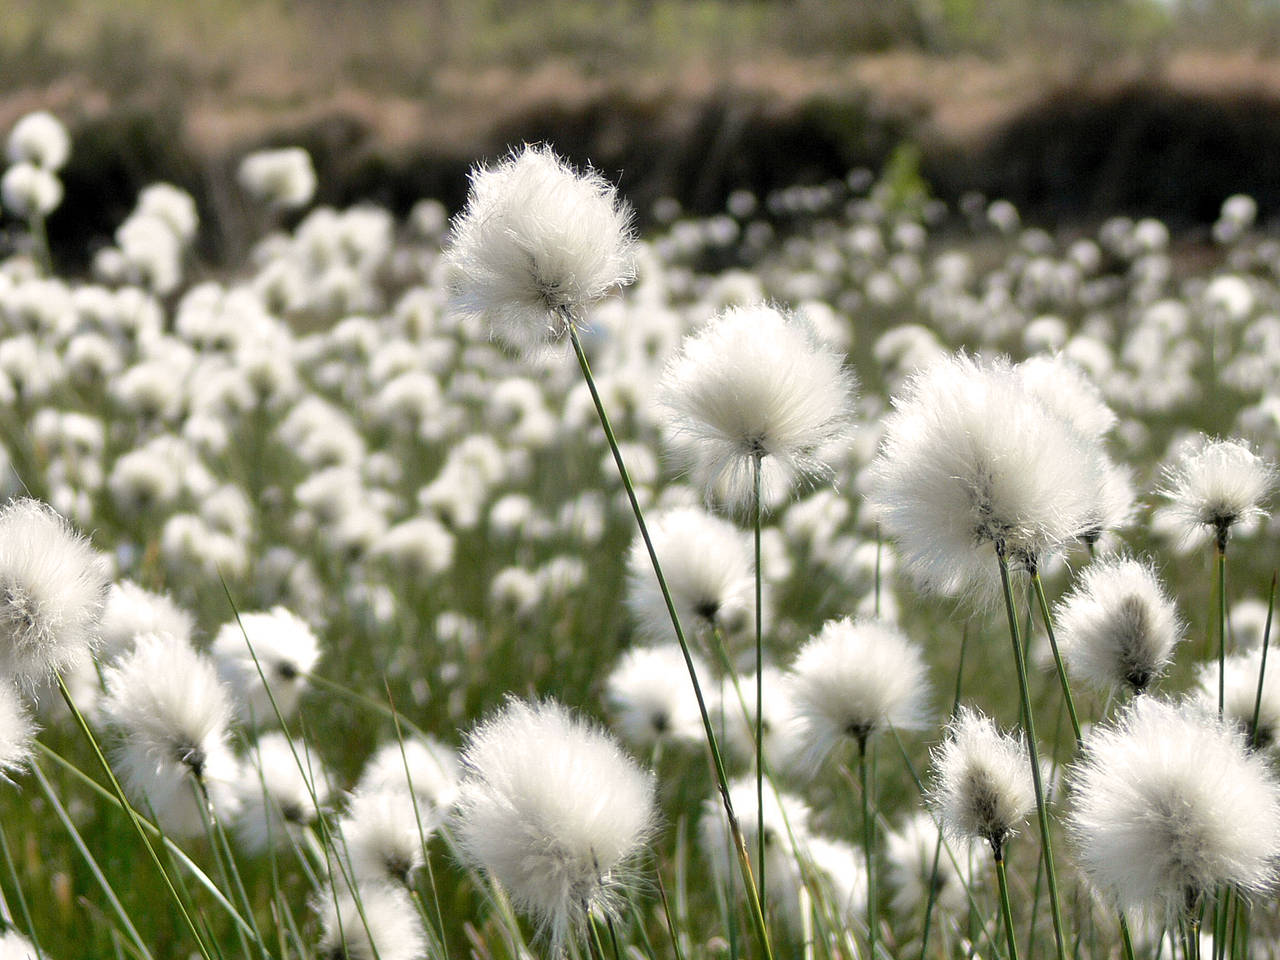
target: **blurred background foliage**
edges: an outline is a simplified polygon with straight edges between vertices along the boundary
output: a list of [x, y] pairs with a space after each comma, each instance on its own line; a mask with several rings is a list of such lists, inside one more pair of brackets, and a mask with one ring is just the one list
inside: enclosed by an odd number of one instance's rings
[[221, 264], [243, 239], [244, 223], [228, 171], [253, 148], [294, 142], [311, 150], [323, 186], [319, 201], [342, 205], [370, 199], [403, 214], [416, 199], [434, 195], [454, 209], [464, 196], [468, 165], [525, 140], [549, 139], [576, 162], [590, 161], [619, 183], [645, 219], [657, 198], [676, 197], [690, 213], [712, 213], [738, 187], [764, 193], [785, 184], [828, 181], [864, 165], [877, 172], [904, 155], [937, 197], [954, 202], [969, 190], [1009, 198], [1033, 223], [1092, 223], [1112, 213], [1160, 216], [1175, 227], [1204, 227], [1231, 192], [1251, 192], [1266, 218], [1280, 205], [1280, 3], [1275, 0], [952, 0], [408, 0], [6, 0], [0, 42], [0, 129], [37, 106], [51, 109], [71, 125], [76, 145], [64, 213], [49, 226], [66, 258], [122, 220], [140, 185], [165, 178], [191, 191], [215, 228], [204, 254]]

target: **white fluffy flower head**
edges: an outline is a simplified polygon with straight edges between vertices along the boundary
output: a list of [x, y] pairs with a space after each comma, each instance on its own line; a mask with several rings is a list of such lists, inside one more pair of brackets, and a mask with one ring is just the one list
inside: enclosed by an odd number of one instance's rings
[[615, 742], [553, 701], [532, 704], [512, 699], [498, 714], [473, 729], [463, 754], [464, 775], [455, 809], [457, 839], [463, 855], [504, 887], [517, 908], [535, 918], [557, 954], [570, 930], [581, 929], [589, 910], [611, 910], [626, 866], [641, 850], [655, 821], [654, 779], [621, 751]]
[[[674, 508], [650, 520], [650, 536], [683, 628], [692, 635], [706, 635], [716, 629], [730, 643], [752, 629], [754, 621], [754, 563], [748, 538], [734, 524], [696, 508]], [[644, 543], [638, 536], [633, 542], [628, 559], [627, 604], [643, 635], [649, 640], [674, 639], [670, 617]]]
[[870, 469], [869, 503], [886, 534], [896, 539], [908, 570], [925, 586], [951, 596], [967, 590], [978, 603], [995, 601], [1000, 587], [996, 551], [1003, 549], [1010, 561], [1035, 566], [1067, 542], [1097, 527], [1100, 449], [1028, 390], [1016, 370], [1005, 360], [984, 361], [959, 354], [936, 362], [913, 376], [886, 421], [880, 453]]
[[220, 677], [232, 692], [238, 716], [244, 722], [259, 725], [274, 725], [277, 710], [286, 719], [292, 714], [306, 685], [306, 676], [313, 668], [320, 655], [318, 640], [308, 624], [285, 607], [278, 606], [269, 611], [245, 613], [220, 628], [212, 646]]
[[1071, 672], [1098, 690], [1108, 692], [1122, 686], [1140, 694], [1168, 668], [1174, 646], [1181, 639], [1183, 627], [1173, 603], [1150, 563], [1131, 558], [1112, 556], [1095, 561], [1084, 570], [1073, 590], [1056, 605], [1057, 637], [1063, 659]]
[[1263, 758], [1248, 753], [1237, 730], [1191, 704], [1177, 705], [1139, 696], [1113, 726], [1095, 730], [1086, 741], [1084, 754], [1071, 773], [1072, 807], [1067, 823], [1075, 842], [1079, 864], [1098, 892], [1121, 908], [1172, 919], [1204, 893], [1226, 883], [1249, 895], [1271, 887], [1280, 850], [1280, 793]]
[[[633, 648], [623, 655], [609, 675], [605, 694], [615, 728], [626, 742], [640, 749], [651, 749], [660, 744], [688, 744], [701, 742], [703, 733], [695, 695], [691, 683], [682, 681], [687, 675], [687, 667], [678, 644]], [[695, 670], [700, 678], [711, 676], [706, 668], [695, 659]]]
[[496, 165], [472, 170], [468, 206], [454, 221], [447, 261], [451, 270], [455, 309], [467, 319], [488, 323], [493, 337], [520, 353], [530, 354], [547, 344], [565, 339], [573, 326], [585, 323], [585, 311], [615, 287], [632, 281], [635, 271], [631, 211], [619, 198], [615, 187], [592, 169], [580, 174], [562, 160], [548, 147], [526, 145]]
[[1035, 798], [1028, 752], [1023, 737], [1001, 734], [992, 720], [969, 708], [962, 707], [948, 726], [946, 740], [932, 752], [936, 781], [929, 797], [940, 816], [945, 834], [959, 841], [985, 840], [998, 852], [1035, 807]]
[[154, 813], [165, 830], [181, 837], [204, 833], [204, 817], [194, 790], [196, 778], [205, 784], [216, 807], [230, 808], [230, 789], [237, 770], [228, 745], [229, 704], [211, 661], [194, 651], [185, 640], [162, 634], [148, 634], [137, 637], [134, 649], [103, 674], [107, 693], [102, 712], [121, 737], [117, 760], [122, 782], [142, 811]]
[[61, 121], [48, 111], [37, 111], [26, 115], [17, 122], [10, 133], [7, 143], [7, 154], [11, 164], [28, 163], [47, 171], [53, 172], [61, 169], [69, 158], [71, 146], [70, 136]]
[[800, 728], [799, 741], [807, 743], [809, 760], [816, 765], [845, 739], [861, 744], [873, 734], [891, 726], [906, 730], [924, 724], [928, 694], [927, 668], [920, 651], [897, 627], [876, 620], [846, 618], [828, 622], [801, 649], [789, 675], [792, 705]]
[[1176, 462], [1165, 468], [1162, 492], [1172, 502], [1162, 510], [1187, 541], [1207, 533], [1214, 536], [1219, 547], [1224, 549], [1232, 528], [1242, 524], [1251, 524], [1267, 516], [1264, 503], [1275, 481], [1275, 466], [1254, 453], [1242, 442], [1201, 437], [1184, 445], [1178, 454]]
[[108, 586], [104, 565], [87, 540], [73, 531], [67, 521], [45, 504], [33, 499], [13, 500], [0, 509], [0, 673], [33, 684], [86, 658], [97, 642], [97, 627]]
[[[761, 461], [763, 481], [785, 490], [799, 477], [831, 477], [830, 459], [848, 445], [853, 428], [855, 379], [839, 355], [821, 342], [803, 319], [764, 303], [749, 307], [730, 307], [685, 341], [666, 369], [658, 393], [676, 453], [704, 487], [709, 499], [722, 499], [732, 506], [745, 507], [753, 503], [755, 462]], [[777, 490], [762, 490], [762, 501], [769, 501]]]

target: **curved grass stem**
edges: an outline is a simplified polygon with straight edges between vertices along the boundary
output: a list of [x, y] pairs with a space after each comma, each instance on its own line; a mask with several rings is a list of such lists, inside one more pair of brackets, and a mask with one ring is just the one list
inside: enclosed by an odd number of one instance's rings
[[773, 960], [773, 952], [760, 898], [758, 894], [740, 825], [731, 801], [723, 758], [714, 731], [686, 637], [659, 561], [632, 482], [577, 332], [576, 324], [569, 322], [569, 337], [630, 504], [675, 632], [694, 690], [707, 744], [712, 756], [717, 785], [732, 837], [748, 901], [748, 907], [754, 932], [766, 960]]
[[1040, 763], [1024, 655], [1019, 633], [1016, 612], [1011, 588], [1008, 561], [1003, 544], [997, 544], [997, 555], [1018, 681], [1023, 725], [1027, 741], [1050, 904], [1058, 960], [1066, 960], [1066, 939], [1064, 934], [1059, 894], [1052, 849], [1051, 830]]

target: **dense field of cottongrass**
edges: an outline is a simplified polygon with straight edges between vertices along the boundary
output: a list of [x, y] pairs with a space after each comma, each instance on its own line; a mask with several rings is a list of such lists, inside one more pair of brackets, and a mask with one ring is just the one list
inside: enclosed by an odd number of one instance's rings
[[1280, 244], [1257, 231], [1252, 200], [1229, 198], [1210, 240], [1180, 252], [1161, 222], [1113, 219], [1085, 236], [1023, 228], [1011, 205], [976, 198], [951, 211], [853, 172], [846, 182], [731, 198], [723, 215], [695, 220], [664, 203], [656, 230], [637, 240], [625, 202], [605, 179], [531, 146], [476, 169], [465, 211], [423, 200], [403, 223], [378, 208], [308, 209], [316, 179], [301, 150], [252, 155], [239, 178], [263, 235], [237, 268], [212, 276], [193, 257], [201, 211], [176, 187], [150, 186], [110, 243], [97, 237], [91, 279], [52, 271], [42, 224], [62, 199], [57, 172], [73, 145], [56, 119], [35, 114], [13, 128], [0, 193], [7, 243], [0, 264], [0, 430], [6, 503], [0, 521], [0, 958], [647, 958], [1270, 957], [1280, 955], [1280, 680], [1265, 663], [1279, 528], [1267, 509], [1280, 449]]

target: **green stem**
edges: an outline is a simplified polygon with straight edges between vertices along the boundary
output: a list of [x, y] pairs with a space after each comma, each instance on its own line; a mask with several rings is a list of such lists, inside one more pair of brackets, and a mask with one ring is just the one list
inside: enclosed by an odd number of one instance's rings
[[38, 762], [33, 760], [30, 765], [31, 772], [47, 798], [95, 880], [98, 884], [122, 926], [137, 947], [141, 956], [153, 960], [153, 956], [138, 932], [103, 872], [92, 855], [71, 818], [50, 784]]
[[694, 689], [706, 740], [712, 756], [717, 785], [735, 848], [746, 893], [754, 931], [767, 960], [773, 960], [773, 953], [760, 899], [757, 892], [741, 828], [732, 804], [723, 759], [714, 731], [689, 647], [630, 477], [578, 336], [576, 324], [569, 322], [569, 337], [628, 498], [667, 609]]
[[76, 705], [60, 673], [54, 673], [60, 694], [89, 743], [98, 762], [105, 773], [112, 790], [155, 866], [161, 875], [167, 890], [177, 906], [204, 960], [212, 960], [209, 951], [184, 902], [178, 893], [172, 880], [141, 825], [139, 816], [128, 800], [110, 765], [107, 761], [90, 727]]
[[654, 868], [656, 879], [666, 925], [672, 944], [676, 960], [685, 960], [680, 943], [680, 939], [675, 926], [664, 884], [662, 880], [660, 864]]
[[1040, 764], [1024, 656], [1018, 633], [1017, 617], [1010, 582], [1008, 563], [1003, 543], [997, 543], [997, 555], [1018, 679], [1024, 730], [1026, 735], [1041, 838], [1058, 960], [1066, 960], [1066, 947], [1052, 847], [1051, 831]]
[[765, 842], [763, 786], [764, 778], [763, 721], [762, 590], [761, 548], [761, 474], [762, 458], [758, 453], [753, 459], [754, 566], [756, 700], [755, 723], [757, 816], [757, 839], [758, 855], [757, 866], [759, 898], [763, 910], [767, 908], [765, 881]]
[[1119, 911], [1119, 917], [1120, 931], [1122, 943], [1123, 956], [1124, 960], [1135, 960], [1134, 949], [1127, 919], [1123, 911]]
[[1250, 742], [1256, 748], [1258, 744], [1258, 726], [1260, 721], [1261, 705], [1269, 645], [1269, 639], [1274, 611], [1277, 586], [1277, 572], [1273, 572], [1269, 593], [1268, 610], [1263, 633], [1261, 649], [1259, 674], [1254, 707], [1251, 723], [1249, 729]]
[[1005, 861], [1001, 849], [995, 849], [995, 864], [999, 889], [1001, 912], [1004, 924], [1010, 960], [1018, 960], [1018, 953], [1007, 880]]
[[1226, 613], [1225, 578], [1226, 574], [1225, 559], [1225, 543], [1219, 542], [1215, 550], [1217, 593], [1217, 613], [1219, 638], [1218, 661], [1219, 668], [1218, 685], [1218, 717], [1221, 721], [1224, 715], [1225, 697], [1225, 653], [1226, 631]]
[[868, 774], [868, 751], [867, 736], [858, 737], [863, 837], [867, 884], [868, 957], [874, 959], [876, 951], [877, 929], [877, 901], [873, 857], [875, 834], [871, 779]]
[[1057, 642], [1049, 607], [1039, 572], [1036, 570], [1030, 575], [1052, 652], [1065, 703], [1073, 730], [1077, 752], [1083, 748], [1083, 741], [1080, 724], [1064, 665]]

